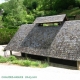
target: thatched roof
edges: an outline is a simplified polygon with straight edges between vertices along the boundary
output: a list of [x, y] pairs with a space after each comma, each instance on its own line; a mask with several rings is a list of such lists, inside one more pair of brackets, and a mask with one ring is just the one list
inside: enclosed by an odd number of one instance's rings
[[26, 53], [36, 55], [46, 56], [47, 58], [47, 56], [50, 57], [63, 59], [72, 60], [79, 60], [80, 58], [80, 20], [76, 20], [72, 21], [65, 21], [64, 24], [61, 25], [56, 27], [40, 27], [36, 25], [38, 24], [26, 24], [21, 26], [20, 28], [11, 40], [5, 49], [8, 50], [17, 51]]
[[57, 15], [51, 16], [41, 17], [37, 17], [34, 22], [35, 23], [44, 23], [57, 22], [63, 22], [66, 17], [66, 14], [61, 14], [63, 15]]

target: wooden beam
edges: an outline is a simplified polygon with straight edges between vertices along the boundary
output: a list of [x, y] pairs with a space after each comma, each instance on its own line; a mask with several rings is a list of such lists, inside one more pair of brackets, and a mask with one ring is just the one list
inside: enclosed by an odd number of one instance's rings
[[10, 55], [12, 55], [12, 51], [10, 49]]
[[77, 69], [80, 70], [80, 61], [77, 61]]

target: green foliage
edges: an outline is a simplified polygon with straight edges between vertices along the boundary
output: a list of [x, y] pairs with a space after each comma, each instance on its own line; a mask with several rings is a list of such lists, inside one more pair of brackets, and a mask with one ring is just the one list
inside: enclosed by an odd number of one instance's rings
[[[3, 17], [2, 19], [4, 24], [2, 25], [5, 27], [17, 27], [21, 25], [22, 24], [28, 23], [27, 22], [26, 18], [27, 16], [26, 17], [27, 13], [26, 9], [25, 9], [23, 4], [23, 0], [11, 0], [7, 2], [6, 7], [4, 6], [6, 5], [2, 5], [2, 7], [4, 10]], [[4, 15], [6, 12], [8, 14]]]
[[12, 64], [16, 64], [22, 66], [24, 66], [23, 61], [24, 60], [16, 60], [12, 61]]
[[13, 36], [17, 30], [18, 29], [12, 29], [4, 28], [0, 28], [0, 45], [9, 43], [10, 40]]
[[0, 4], [0, 9], [4, 9], [4, 10], [6, 13], [10, 11], [9, 6], [9, 2], [5, 2], [5, 3]]
[[19, 61], [21, 60], [14, 60], [13, 59], [12, 64], [18, 64], [20, 63], [18, 62], [23, 63]]
[[54, 6], [54, 10], [59, 11], [57, 12], [61, 12], [63, 10], [68, 9], [68, 7], [72, 5], [75, 6], [75, 0], [64, 0], [66, 1], [62, 0], [56, 0]]
[[40, 66], [41, 64], [41, 62], [39, 61], [32, 61], [31, 64], [31, 66], [36, 67]]
[[0, 63], [6, 63], [7, 62], [7, 58], [0, 56]]
[[62, 12], [61, 13], [61, 14], [66, 13], [68, 17], [69, 16], [76, 15], [80, 14], [80, 10], [79, 7], [76, 7], [70, 10], [65, 10]]
[[41, 63], [41, 61], [33, 61], [29, 59], [18, 59], [14, 56], [6, 57], [0, 56], [0, 63], [6, 63], [7, 62], [11, 64], [15, 64], [23, 66], [27, 66], [36, 67], [40, 67], [40, 68], [49, 66], [48, 63], [44, 62], [45, 63]]
[[3, 9], [4, 9], [4, 12], [2, 16], [1, 15], [2, 19], [1, 17], [0, 21], [2, 28], [3, 26], [6, 27], [11, 28], [20, 26], [21, 24], [32, 23], [34, 22], [32, 21], [34, 21], [36, 17], [41, 16], [45, 16], [54, 15], [58, 14], [67, 9], [71, 9], [75, 7], [76, 6], [80, 8], [80, 0], [38, 0], [40, 1], [34, 0], [30, 0], [32, 1], [26, 0], [7, 0], [9, 1], [2, 4], [0, 4], [0, 10]]
[[23, 62], [24, 66], [30, 66], [31, 65], [31, 61], [29, 60], [24, 60]]
[[[27, 23], [27, 21], [26, 18], [27, 16], [26, 16], [26, 11], [20, 13], [17, 13], [17, 14], [15, 13], [13, 14], [13, 13], [9, 14], [4, 18], [4, 27], [17, 27], [20, 26], [21, 24], [24, 24]], [[16, 14], [16, 15], [15, 15]], [[24, 15], [24, 16], [23, 16]]]
[[42, 2], [42, 9], [45, 10], [53, 10], [54, 5], [55, 1], [56, 0], [46, 0], [48, 1], [44, 0]]
[[0, 16], [0, 28], [3, 28], [2, 16]]
[[17, 64], [21, 66], [25, 66], [23, 62], [23, 60], [16, 60], [12, 61], [12, 64]]
[[31, 15], [27, 15], [27, 18], [25, 19], [29, 20], [27, 22], [28, 24], [33, 23], [34, 19], [34, 17], [31, 13]]
[[37, 8], [38, 4], [35, 0], [33, 3], [32, 1], [32, 8], [35, 9]]
[[49, 64], [45, 62], [45, 63], [42, 64], [42, 68], [43, 66], [44, 68], [49, 66]]
[[34, 17], [34, 21], [36, 17], [39, 17], [44, 15], [44, 11], [35, 10], [35, 8], [32, 12]]
[[35, 9], [38, 7], [38, 3], [39, 1], [34, 0], [28, 1], [30, 0], [24, 0], [23, 3], [23, 4], [26, 8], [30, 10]]
[[10, 56], [9, 58], [8, 56], [8, 61], [13, 61], [18, 59], [14, 56]]
[[29, 59], [25, 60], [21, 59], [23, 60], [16, 60], [12, 61], [12, 64], [17, 64], [22, 66], [26, 66], [37, 67], [42, 67], [40, 68], [45, 67], [49, 66], [48, 63], [44, 62], [46, 63], [41, 63], [41, 61], [33, 61]]
[[80, 8], [80, 0], [75, 0], [75, 5]]

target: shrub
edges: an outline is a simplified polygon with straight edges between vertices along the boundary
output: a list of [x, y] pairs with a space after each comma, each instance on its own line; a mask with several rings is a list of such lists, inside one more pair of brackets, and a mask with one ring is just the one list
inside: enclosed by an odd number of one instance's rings
[[18, 64], [19, 60], [15, 60], [11, 62], [13, 63], [11, 64]]
[[32, 8], [35, 9], [37, 8], [38, 4], [36, 1], [33, 1], [32, 4]]
[[31, 66], [31, 61], [27, 60], [16, 60], [12, 61], [12, 64], [17, 64], [23, 66]]
[[34, 19], [34, 15], [31, 14], [26, 16], [28, 17], [26, 18], [27, 20], [28, 25], [29, 24], [33, 23]]
[[64, 0], [66, 1], [62, 0], [56, 0], [54, 6], [54, 10], [57, 10], [55, 11], [60, 12], [66, 9], [68, 9], [69, 6], [73, 5], [74, 8], [75, 4], [75, 0]]
[[75, 0], [75, 2], [76, 6], [80, 8], [80, 0]]
[[3, 57], [1, 56], [0, 56], [1, 59]]
[[24, 60], [23, 62], [24, 66], [31, 66], [31, 61], [29, 60]]
[[23, 61], [24, 60], [16, 60], [12, 61], [12, 64], [17, 64], [21, 66], [24, 66]]
[[38, 67], [41, 63], [38, 61], [32, 61], [31, 63], [31, 67], [32, 66]]
[[9, 43], [10, 40], [13, 36], [17, 30], [18, 29], [12, 29], [4, 28], [0, 28], [0, 45], [1, 45]]
[[49, 66], [49, 64], [45, 62], [45, 63], [42, 64], [42, 68], [43, 66], [44, 68]]
[[8, 61], [13, 61], [18, 59], [14, 56], [10, 56], [9, 58], [8, 56]]
[[6, 63], [7, 62], [7, 58], [0, 56], [0, 63]]
[[38, 67], [42, 68], [43, 67], [47, 67], [48, 65], [48, 63], [44, 62], [45, 63], [41, 63], [41, 61], [33, 61], [29, 59], [25, 60], [24, 59], [20, 60], [18, 60], [15, 56], [11, 56], [7, 58], [5, 57], [0, 56], [0, 63], [4, 63], [8, 62], [14, 64], [16, 64], [22, 66], [27, 66]]

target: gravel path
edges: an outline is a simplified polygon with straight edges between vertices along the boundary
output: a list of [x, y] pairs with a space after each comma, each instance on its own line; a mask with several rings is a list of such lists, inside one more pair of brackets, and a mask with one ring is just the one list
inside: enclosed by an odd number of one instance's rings
[[[56, 67], [50, 67], [52, 66], [45, 68], [38, 68], [24, 67], [19, 66], [15, 65], [4, 64], [0, 64], [0, 80], [80, 80], [80, 71], [78, 70], [74, 70], [62, 68]], [[3, 50], [6, 45], [0, 45], [0, 55], [4, 56], [4, 54]], [[20, 54], [17, 52], [13, 52], [13, 54]], [[9, 51], [7, 51], [7, 57], [9, 55]]]

